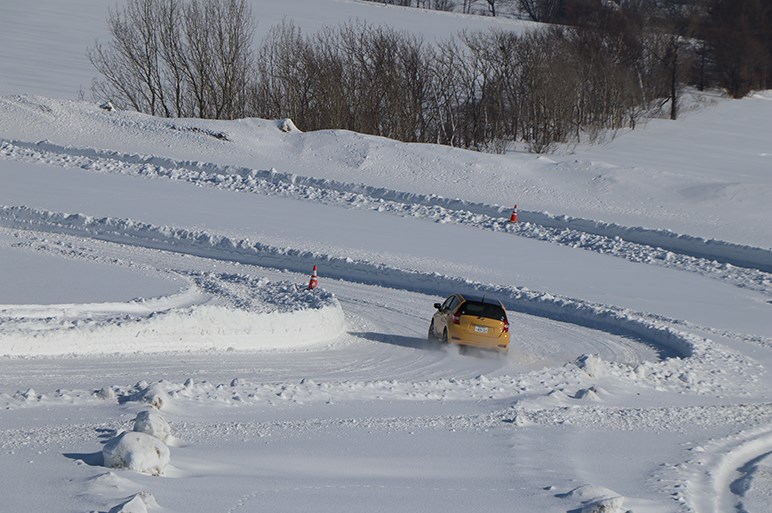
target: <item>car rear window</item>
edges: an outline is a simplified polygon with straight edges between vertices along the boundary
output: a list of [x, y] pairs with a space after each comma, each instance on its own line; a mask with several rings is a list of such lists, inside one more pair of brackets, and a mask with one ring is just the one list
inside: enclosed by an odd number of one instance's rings
[[493, 304], [472, 301], [468, 301], [463, 304], [459, 310], [458, 315], [467, 315], [493, 319], [504, 321], [506, 320], [506, 316], [505, 312], [501, 306]]

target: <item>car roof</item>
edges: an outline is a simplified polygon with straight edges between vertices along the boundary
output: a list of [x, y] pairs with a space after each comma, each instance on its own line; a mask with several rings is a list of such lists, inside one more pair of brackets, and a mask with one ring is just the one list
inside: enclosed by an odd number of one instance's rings
[[503, 307], [503, 305], [500, 301], [488, 298], [484, 296], [480, 296], [463, 294], [456, 294], [464, 300], [494, 305]]

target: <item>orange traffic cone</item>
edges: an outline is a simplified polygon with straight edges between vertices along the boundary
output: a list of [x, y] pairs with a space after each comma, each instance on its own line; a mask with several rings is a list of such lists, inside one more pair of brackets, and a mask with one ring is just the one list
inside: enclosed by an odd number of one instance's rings
[[515, 223], [519, 222], [518, 221], [517, 206], [517, 204], [515, 204], [510, 218], [510, 222]]
[[313, 267], [313, 272], [308, 286], [308, 290], [312, 290], [316, 288], [318, 286], [317, 267], [315, 264]]

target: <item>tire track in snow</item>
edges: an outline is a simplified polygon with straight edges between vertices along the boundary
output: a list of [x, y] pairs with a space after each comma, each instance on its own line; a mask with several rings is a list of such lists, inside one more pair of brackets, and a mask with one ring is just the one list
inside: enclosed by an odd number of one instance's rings
[[102, 173], [115, 173], [186, 181], [199, 185], [269, 195], [275, 195], [323, 203], [378, 211], [406, 217], [416, 217], [443, 223], [454, 223], [521, 236], [624, 258], [633, 262], [652, 264], [696, 273], [766, 293], [772, 293], [772, 250], [679, 234], [666, 230], [654, 230], [531, 211], [520, 211], [521, 222], [516, 224], [508, 222], [510, 208], [431, 195], [402, 192], [384, 188], [297, 175], [270, 170], [260, 170], [193, 161], [181, 161], [155, 156], [147, 156], [84, 148], [63, 147], [46, 141], [33, 143], [0, 139], [0, 157], [18, 161], [42, 163], [63, 167], [74, 167]]
[[[767, 424], [761, 427], [739, 433], [733, 436], [708, 442], [692, 449], [696, 456], [690, 461], [673, 466], [668, 469], [669, 476], [677, 485], [670, 491], [675, 500], [688, 506], [690, 511], [696, 513], [722, 513], [735, 510], [739, 513], [763, 513], [748, 508], [748, 502], [752, 501], [752, 495], [755, 491], [753, 482], [759, 472], [759, 463], [772, 454], [772, 428]], [[768, 485], [768, 481], [763, 481], [757, 486], [764, 487]], [[765, 405], [768, 410], [770, 405]]]

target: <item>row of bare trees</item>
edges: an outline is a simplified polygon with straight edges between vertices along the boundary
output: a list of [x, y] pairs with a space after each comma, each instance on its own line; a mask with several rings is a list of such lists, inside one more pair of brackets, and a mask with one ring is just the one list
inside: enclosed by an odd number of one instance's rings
[[[376, 3], [381, 3], [385, 5], [394, 5], [404, 7], [414, 7], [424, 9], [444, 11], [459, 11], [466, 14], [471, 14], [473, 8], [478, 2], [478, 0], [380, 0], [365, 0]], [[494, 17], [496, 12], [496, 6], [500, 3], [506, 2], [514, 5], [515, 0], [480, 0], [480, 4], [485, 4], [485, 8], [483, 12], [490, 12]]]
[[522, 143], [535, 152], [547, 151], [557, 143], [600, 138], [605, 132], [634, 124], [662, 90], [664, 68], [657, 58], [664, 44], [655, 37], [630, 40], [625, 33], [561, 27], [519, 35], [509, 32], [463, 33], [444, 42], [428, 44], [413, 35], [362, 23], [351, 23], [305, 35], [289, 22], [273, 27], [260, 46], [252, 46], [253, 18], [245, 0], [129, 0], [124, 10], [112, 12], [108, 21], [113, 39], [106, 45], [97, 44], [88, 51], [90, 59], [103, 78], [93, 84], [96, 97], [112, 100], [115, 105], [161, 116], [230, 119], [242, 117], [290, 118], [303, 130], [339, 128], [411, 142], [430, 142], [498, 152], [513, 143]]
[[752, 90], [772, 88], [772, 2], [764, 0], [435, 0], [370, 0], [386, 4], [469, 13], [474, 9], [476, 13], [495, 15], [500, 13], [506, 16], [528, 19], [538, 22], [571, 26], [592, 27], [596, 30], [605, 30], [622, 24], [632, 37], [640, 37], [641, 33], [659, 33], [662, 38], [669, 37], [669, 44], [660, 58], [670, 71], [670, 116], [675, 119], [678, 109], [678, 86], [688, 84], [703, 89], [709, 87], [722, 88], [735, 98], [743, 97]]
[[635, 124], [656, 94], [655, 84], [662, 69], [639, 47], [633, 52], [622, 38], [606, 37], [587, 30], [556, 28], [521, 35], [503, 31], [464, 33], [447, 41], [427, 46], [420, 38], [383, 27], [354, 23], [305, 36], [290, 23], [272, 28], [258, 55], [258, 71], [250, 107], [259, 117], [289, 117], [306, 130], [340, 128], [412, 142], [430, 142], [477, 149], [500, 150], [512, 143], [525, 143], [532, 151], [543, 152], [560, 143], [586, 139], [595, 140], [606, 132]]

